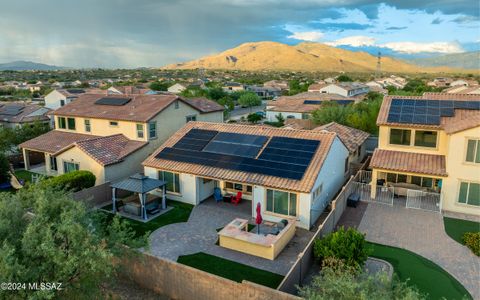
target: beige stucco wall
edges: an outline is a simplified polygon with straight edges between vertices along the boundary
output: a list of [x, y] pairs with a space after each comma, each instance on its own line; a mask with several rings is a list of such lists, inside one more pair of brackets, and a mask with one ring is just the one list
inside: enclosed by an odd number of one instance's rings
[[105, 182], [105, 171], [103, 167], [89, 156], [81, 150], [76, 147], [74, 147], [66, 151], [57, 155], [57, 161], [58, 173], [59, 175], [64, 174], [64, 168], [63, 163], [64, 161], [78, 163], [80, 170], [86, 170], [92, 172], [96, 177], [96, 186]]
[[448, 138], [447, 134], [443, 131], [437, 131], [437, 148], [420, 147], [414, 146], [392, 145], [389, 143], [390, 135], [390, 128], [401, 129], [407, 129], [412, 130], [411, 142], [413, 145], [414, 137], [414, 129], [406, 127], [397, 127], [379, 126], [379, 141], [378, 148], [380, 149], [400, 151], [410, 152], [431, 154], [446, 155], [448, 151]]

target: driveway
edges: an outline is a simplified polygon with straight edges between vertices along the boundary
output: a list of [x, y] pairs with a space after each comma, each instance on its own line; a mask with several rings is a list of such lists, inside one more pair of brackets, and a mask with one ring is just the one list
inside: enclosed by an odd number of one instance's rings
[[367, 240], [376, 243], [393, 246], [409, 250], [418, 254], [436, 263], [453, 276], [470, 292], [474, 299], [480, 299], [480, 258], [476, 256], [466, 247], [456, 242], [447, 235], [444, 229], [443, 219], [441, 214], [432, 212], [374, 203], [369, 203], [359, 224], [358, 229], [366, 234]]
[[150, 252], [155, 256], [168, 259], [176, 262], [179, 256], [203, 252], [282, 275], [286, 274], [297, 258], [298, 254], [306, 245], [314, 233], [309, 231], [297, 228], [295, 236], [289, 243], [278, 257], [273, 261], [224, 248], [215, 245], [218, 237], [216, 230], [226, 225], [236, 218], [251, 219], [251, 205], [250, 201], [244, 201], [238, 206], [223, 202], [217, 203], [210, 198], [203, 203], [194, 207], [190, 216], [188, 222], [171, 224], [160, 228], [153, 232], [150, 236]]

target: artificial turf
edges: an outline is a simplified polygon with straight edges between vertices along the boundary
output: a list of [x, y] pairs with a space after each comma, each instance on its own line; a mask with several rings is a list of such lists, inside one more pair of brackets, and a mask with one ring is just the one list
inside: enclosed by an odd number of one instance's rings
[[[191, 212], [193, 208], [193, 205], [172, 200], [168, 200], [166, 205], [173, 208], [171, 210], [145, 223], [140, 221], [135, 220], [124, 217], [122, 217], [130, 226], [136, 233], [136, 236], [139, 237], [144, 236], [148, 232], [152, 232], [161, 227], [169, 224], [183, 222], [187, 222]], [[108, 222], [115, 216], [111, 213], [107, 213], [101, 210], [98, 211], [107, 214]], [[112, 210], [112, 205], [111, 204], [101, 208], [107, 210]]]
[[32, 180], [32, 176], [33, 174], [38, 175], [37, 173], [34, 173], [27, 170], [23, 170], [19, 169], [21, 170], [15, 170], [15, 175], [19, 180], [23, 180], [25, 182], [31, 182]]
[[277, 288], [285, 276], [262, 270], [216, 256], [201, 252], [189, 255], [180, 256], [176, 262], [213, 274], [238, 282], [245, 280], [273, 288]]
[[370, 256], [385, 260], [392, 264], [395, 272], [401, 281], [408, 281], [407, 284], [417, 287], [421, 293], [428, 294], [428, 299], [463, 299], [467, 296], [467, 299], [473, 299], [468, 292], [455, 278], [431, 261], [410, 251], [398, 248], [372, 243], [368, 243], [368, 247], [372, 249]]
[[469, 232], [480, 232], [480, 223], [472, 221], [463, 220], [459, 219], [444, 217], [444, 225], [446, 233], [454, 240], [463, 245], [462, 237], [464, 233]]

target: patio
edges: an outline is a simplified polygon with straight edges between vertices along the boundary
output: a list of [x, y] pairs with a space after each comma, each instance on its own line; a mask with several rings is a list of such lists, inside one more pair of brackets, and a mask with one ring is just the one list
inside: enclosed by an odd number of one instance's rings
[[216, 244], [218, 237], [217, 229], [222, 228], [236, 218], [241, 218], [249, 220], [253, 225], [251, 202], [247, 200], [241, 202], [238, 206], [225, 202], [215, 202], [214, 198], [209, 198], [198, 205], [194, 207], [187, 222], [171, 224], [160, 228], [153, 232], [150, 236], [150, 251], [153, 255], [175, 261], [181, 256], [202, 252], [240, 263], [260, 269], [283, 275], [285, 275], [296, 260], [299, 253], [306, 245], [313, 235], [313, 233], [303, 229], [297, 228], [295, 235], [275, 260], [273, 261], [221, 247]]

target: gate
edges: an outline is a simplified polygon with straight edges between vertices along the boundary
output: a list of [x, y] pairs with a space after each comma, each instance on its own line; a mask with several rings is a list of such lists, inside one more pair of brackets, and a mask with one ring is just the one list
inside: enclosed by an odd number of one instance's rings
[[371, 185], [366, 183], [358, 182], [352, 182], [352, 192], [359, 195], [361, 201], [386, 204], [393, 205], [393, 198], [394, 194], [393, 192], [393, 188], [389, 188], [381, 186], [377, 186], [376, 196], [375, 199], [371, 199]]
[[440, 212], [440, 193], [431, 193], [422, 191], [414, 190], [407, 190], [407, 194], [406, 207], [409, 208], [419, 209], [437, 212]]

